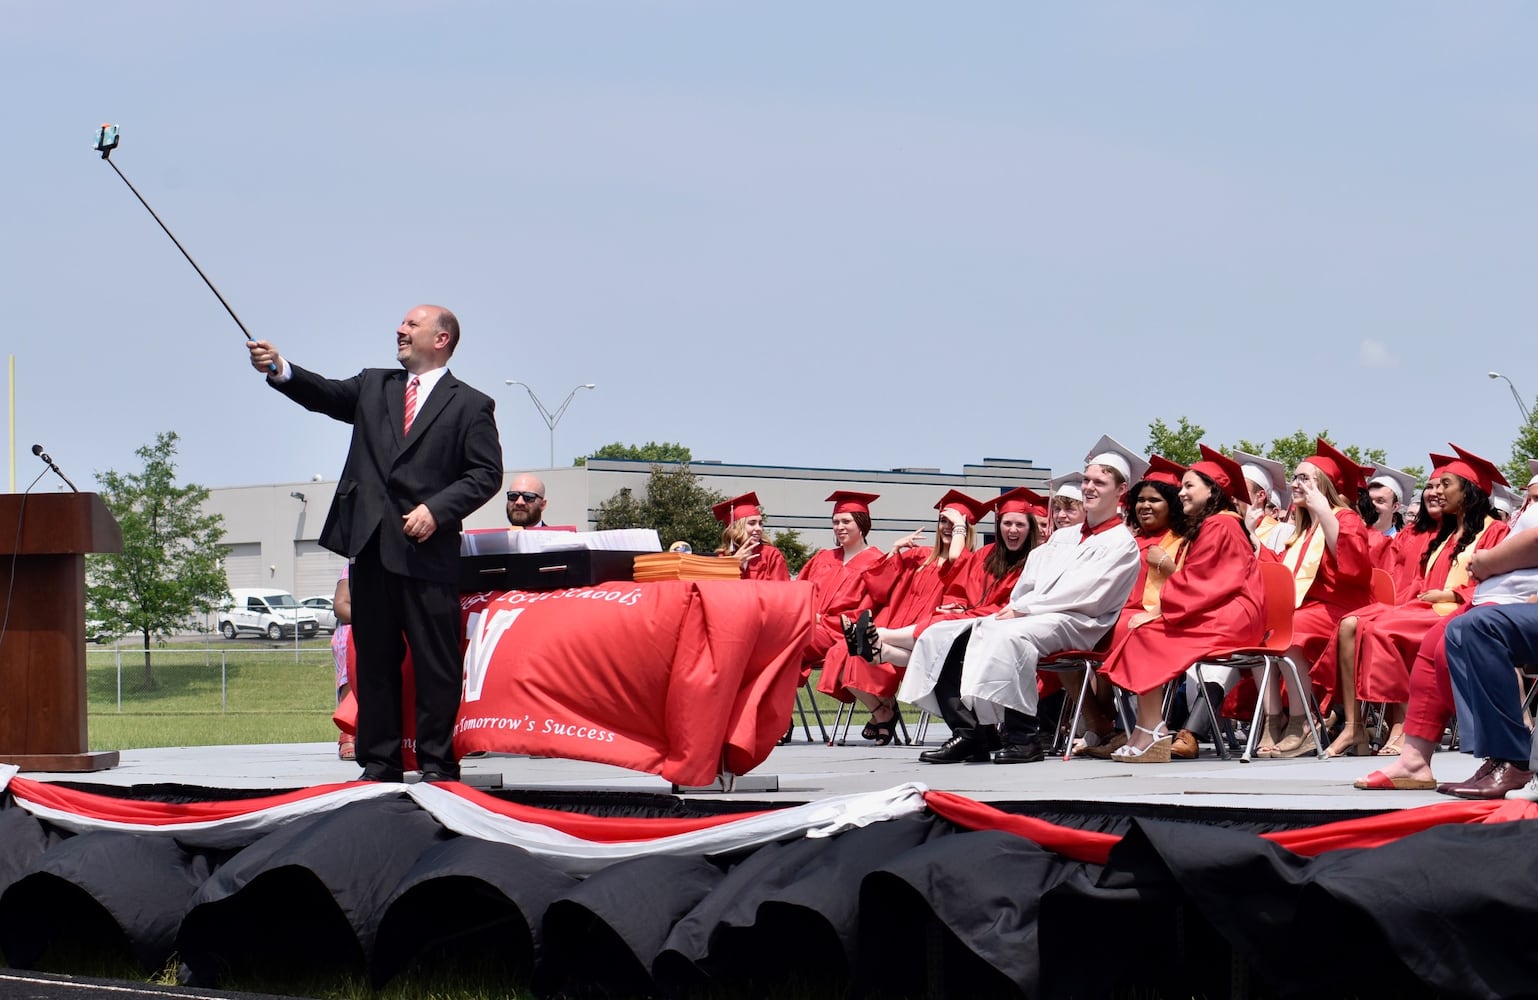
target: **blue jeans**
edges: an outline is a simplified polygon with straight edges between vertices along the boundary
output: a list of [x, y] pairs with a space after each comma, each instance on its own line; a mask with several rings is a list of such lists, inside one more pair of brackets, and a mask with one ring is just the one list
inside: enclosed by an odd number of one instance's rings
[[1445, 635], [1447, 660], [1459, 722], [1460, 740], [1465, 750], [1473, 755], [1519, 763], [1538, 752], [1523, 719], [1521, 689], [1513, 668], [1517, 664], [1538, 662], [1538, 603], [1476, 606], [1448, 623]]

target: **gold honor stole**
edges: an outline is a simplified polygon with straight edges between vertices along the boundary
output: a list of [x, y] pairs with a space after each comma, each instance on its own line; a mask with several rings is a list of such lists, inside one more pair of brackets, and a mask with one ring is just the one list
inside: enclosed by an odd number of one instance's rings
[[1295, 533], [1287, 540], [1282, 562], [1292, 571], [1295, 588], [1295, 608], [1301, 605], [1315, 578], [1326, 547], [1323, 535], [1316, 523], [1301, 537]]
[[[1473, 555], [1496, 520], [1487, 516], [1484, 523], [1471, 543], [1458, 554], [1449, 568], [1446, 580], [1440, 589], [1454, 591], [1468, 584], [1470, 579], [1468, 567]], [[1438, 602], [1430, 605], [1439, 616], [1448, 616], [1460, 606], [1460, 602], [1456, 601]], [[1427, 564], [1429, 576], [1430, 569], [1437, 561], [1459, 532], [1449, 535], [1435, 551]]]
[[[1160, 606], [1159, 599], [1163, 584], [1170, 574], [1149, 566], [1142, 601], [1142, 606], [1146, 612], [1158, 614]], [[1183, 562], [1183, 540], [1172, 531], [1167, 531], [1155, 545], [1175, 559], [1175, 568], [1178, 569]]]

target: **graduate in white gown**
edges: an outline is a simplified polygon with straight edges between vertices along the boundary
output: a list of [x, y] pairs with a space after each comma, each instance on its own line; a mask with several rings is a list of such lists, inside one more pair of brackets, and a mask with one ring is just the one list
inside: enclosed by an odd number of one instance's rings
[[1036, 665], [1041, 656], [1068, 649], [1092, 647], [1114, 625], [1138, 574], [1139, 550], [1119, 511], [1129, 485], [1147, 467], [1144, 458], [1104, 438], [1086, 465], [1080, 487], [1086, 516], [1082, 525], [1056, 530], [1047, 543], [1033, 550], [1006, 606], [995, 615], [981, 619], [952, 643], [940, 664], [921, 665], [917, 647], [900, 698], [943, 716], [954, 735], [943, 746], [919, 755], [926, 764], [989, 760], [993, 741], [988, 726], [1003, 722], [1003, 746], [991, 755], [994, 763], [1025, 763], [1044, 758], [1038, 737]]

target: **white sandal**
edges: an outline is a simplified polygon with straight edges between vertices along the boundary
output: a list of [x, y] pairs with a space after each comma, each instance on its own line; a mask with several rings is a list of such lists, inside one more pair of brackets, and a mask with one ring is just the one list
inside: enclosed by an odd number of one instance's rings
[[1137, 732], [1145, 733], [1154, 739], [1148, 746], [1140, 749], [1135, 747], [1129, 742], [1112, 753], [1112, 759], [1124, 763], [1165, 763], [1170, 761], [1173, 737], [1162, 722], [1155, 729], [1150, 730], [1141, 726], [1134, 727]]

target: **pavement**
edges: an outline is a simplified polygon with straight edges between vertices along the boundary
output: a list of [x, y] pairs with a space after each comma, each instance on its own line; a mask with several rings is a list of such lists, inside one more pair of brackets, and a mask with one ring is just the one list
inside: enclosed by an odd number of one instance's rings
[[[465, 782], [483, 789], [659, 793], [789, 804], [882, 789], [913, 782], [987, 802], [1070, 801], [1257, 810], [1380, 811], [1449, 801], [1434, 792], [1356, 790], [1351, 782], [1390, 761], [1373, 758], [1220, 761], [1207, 748], [1199, 761], [1144, 765], [1085, 759], [1002, 766], [991, 764], [924, 765], [917, 760], [923, 746], [873, 747], [852, 734], [850, 745], [833, 747], [801, 740], [777, 748], [753, 773], [740, 777], [734, 790], [678, 790], [661, 777], [590, 762], [510, 755], [477, 756], [461, 762]], [[237, 789], [288, 789], [353, 780], [360, 774], [357, 765], [337, 759], [335, 742], [318, 743], [124, 750], [118, 768], [89, 774], [26, 772], [26, 778], [119, 786], [175, 784]], [[1461, 780], [1474, 772], [1479, 761], [1460, 753], [1443, 753], [1437, 757], [1436, 770], [1442, 780]], [[933, 726], [925, 743], [933, 748], [949, 734]]]

